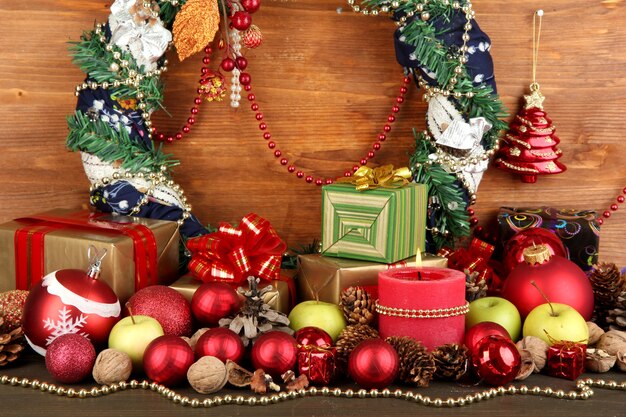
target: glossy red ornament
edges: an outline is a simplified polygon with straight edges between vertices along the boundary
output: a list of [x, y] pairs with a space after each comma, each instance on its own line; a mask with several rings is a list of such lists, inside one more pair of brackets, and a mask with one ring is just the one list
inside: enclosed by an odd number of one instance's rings
[[380, 389], [386, 387], [395, 380], [399, 367], [399, 359], [396, 351], [390, 344], [381, 339], [371, 339], [360, 343], [352, 352], [349, 357], [348, 371], [353, 380], [362, 387], [368, 389], [376, 388]]
[[484, 338], [491, 335], [497, 335], [509, 339], [511, 338], [507, 330], [499, 323], [485, 321], [487, 322], [481, 322], [468, 329], [465, 334], [465, 345], [468, 349], [468, 353], [471, 355], [474, 351], [477, 344]]
[[[526, 262], [517, 266], [508, 276], [503, 287], [502, 296], [513, 303], [518, 309], [523, 320], [536, 306], [546, 303], [546, 301], [539, 291], [530, 283], [534, 281], [551, 302], [566, 304], [577, 310], [588, 322], [591, 318], [594, 307], [594, 297], [592, 287], [586, 274], [574, 263], [560, 256], [549, 256], [549, 250], [542, 245], [537, 245], [537, 250], [543, 247], [548, 254], [544, 262], [532, 265]], [[525, 253], [534, 248], [530, 247], [526, 249]]]
[[504, 276], [506, 276], [518, 265], [524, 263], [523, 250], [530, 246], [542, 244], [547, 246], [551, 255], [556, 255], [568, 258], [568, 253], [560, 238], [553, 232], [547, 229], [541, 228], [530, 228], [522, 230], [517, 233], [506, 242], [503, 261], [504, 269]]
[[235, 289], [225, 283], [217, 282], [209, 282], [203, 284], [197, 289], [192, 298], [191, 306], [193, 315], [200, 324], [204, 326], [216, 326], [221, 318], [237, 313], [241, 305], [241, 300]]
[[254, 13], [259, 10], [261, 4], [260, 0], [242, 0], [241, 3], [245, 10], [249, 13]]
[[233, 59], [229, 58], [224, 58], [221, 63], [220, 65], [223, 70], [228, 72], [232, 71], [235, 67], [236, 66], [236, 62]]
[[298, 373], [306, 375], [311, 384], [328, 386], [335, 375], [336, 369], [336, 362], [337, 348], [333, 347], [322, 347], [311, 344], [309, 345], [299, 345], [299, 349], [297, 361]]
[[232, 20], [232, 26], [236, 29], [240, 31], [244, 31], [249, 28], [252, 22], [251, 16], [248, 12], [242, 11], [236, 11], [231, 18]]
[[192, 318], [191, 309], [189, 303], [185, 297], [172, 288], [161, 285], [156, 285], [141, 289], [130, 298], [127, 305], [132, 311], [133, 315], [143, 315], [151, 317], [157, 320], [161, 325], [165, 335], [184, 336], [190, 336], [192, 332]]
[[518, 374], [521, 364], [521, 357], [515, 345], [510, 339], [496, 335], [490, 335], [482, 339], [475, 347], [474, 353], [472, 355], [472, 365], [475, 372], [486, 384], [497, 386], [501, 386], [513, 381]]
[[243, 33], [242, 40], [242, 44], [249, 49], [253, 49], [258, 47], [262, 44], [263, 38], [262, 32], [260, 30], [256, 25], [252, 25]]
[[251, 83], [251, 78], [250, 74], [246, 73], [247, 72], [242, 72], [239, 77], [239, 80], [242, 85], [247, 85]]
[[238, 56], [235, 60], [236, 65], [238, 69], [243, 71], [244, 70], [246, 69], [248, 65], [248, 61], [245, 57], [241, 56]]
[[280, 375], [289, 370], [293, 369], [296, 363], [298, 351], [296, 345], [296, 340], [288, 334], [280, 331], [271, 331], [261, 335], [253, 345], [250, 356], [254, 369], [262, 369], [273, 377], [280, 380]]
[[87, 272], [80, 270], [68, 269], [55, 271], [45, 276], [43, 280], [33, 286], [24, 306], [24, 312], [22, 323], [26, 339], [31, 347], [42, 356], [46, 354], [47, 347], [58, 337], [64, 334], [78, 334], [85, 337], [95, 345], [101, 347], [106, 345], [111, 328], [120, 320], [121, 308], [118, 298], [110, 287], [105, 283], [97, 279], [100, 270]]
[[320, 328], [312, 326], [308, 326], [300, 329], [294, 334], [294, 338], [295, 338], [298, 345], [303, 346], [312, 345], [320, 347], [328, 347], [332, 346], [333, 341], [330, 335], [324, 330]]
[[194, 362], [194, 355], [193, 351], [187, 342], [178, 336], [169, 335], [165, 335], [156, 338], [148, 345], [144, 353], [143, 360], [143, 367], [148, 378], [166, 386], [175, 386], [186, 380], [186, 375], [189, 368]]
[[241, 338], [231, 330], [227, 328], [212, 328], [205, 332], [198, 340], [195, 347], [195, 352], [197, 359], [206, 356], [214, 356], [225, 362], [229, 359], [239, 364], [244, 356], [246, 351]]
[[62, 383], [77, 383], [83, 380], [91, 374], [96, 357], [95, 349], [91, 342], [84, 337], [76, 334], [65, 334], [58, 337], [49, 345], [45, 355], [45, 360], [46, 368], [53, 378]]

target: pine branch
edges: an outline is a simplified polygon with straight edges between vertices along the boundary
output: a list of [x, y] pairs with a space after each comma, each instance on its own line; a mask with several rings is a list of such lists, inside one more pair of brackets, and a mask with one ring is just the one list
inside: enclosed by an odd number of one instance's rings
[[106, 162], [122, 161], [121, 167], [134, 173], [145, 170], [152, 172], [159, 172], [162, 165], [170, 167], [180, 164], [177, 160], [169, 159], [170, 155], [164, 155], [161, 148], [149, 149], [144, 145], [130, 138], [127, 131], [121, 125], [118, 131], [105, 122], [98, 119], [91, 121], [87, 115], [80, 111], [76, 111], [74, 115], [68, 117], [68, 126], [70, 131], [67, 138], [66, 145], [72, 151], [81, 151], [93, 154]]
[[171, 0], [158, 0], [158, 4], [160, 8], [159, 15], [165, 26], [170, 30], [176, 15], [180, 9], [186, 2], [186, 0], [178, 0], [178, 4], [175, 6], [171, 4]]

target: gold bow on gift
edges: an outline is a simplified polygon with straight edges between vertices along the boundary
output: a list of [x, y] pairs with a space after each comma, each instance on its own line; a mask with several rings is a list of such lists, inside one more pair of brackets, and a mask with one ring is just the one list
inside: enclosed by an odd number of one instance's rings
[[402, 167], [394, 170], [393, 165], [389, 164], [374, 168], [362, 166], [350, 177], [342, 177], [337, 179], [337, 182], [344, 183], [350, 183], [355, 185], [357, 191], [363, 191], [380, 187], [387, 188], [399, 188], [408, 184], [412, 176], [411, 170], [407, 167]]

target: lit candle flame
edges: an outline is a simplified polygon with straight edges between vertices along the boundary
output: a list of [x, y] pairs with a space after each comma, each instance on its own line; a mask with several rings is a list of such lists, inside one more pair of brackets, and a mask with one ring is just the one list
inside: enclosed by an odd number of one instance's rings
[[415, 261], [415, 265], [418, 269], [419, 268], [422, 266], [422, 260], [421, 251], [419, 247], [417, 249]]

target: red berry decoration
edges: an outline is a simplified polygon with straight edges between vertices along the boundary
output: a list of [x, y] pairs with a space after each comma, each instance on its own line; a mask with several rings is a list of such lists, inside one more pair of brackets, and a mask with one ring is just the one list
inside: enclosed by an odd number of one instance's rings
[[223, 70], [229, 72], [233, 70], [235, 68], [236, 64], [234, 60], [230, 58], [224, 58], [221, 63], [220, 65]]
[[194, 316], [201, 325], [206, 326], [216, 326], [221, 318], [237, 313], [241, 305], [241, 300], [235, 289], [225, 283], [217, 282], [208, 282], [200, 286], [193, 295], [191, 305], [192, 311]]
[[399, 367], [399, 359], [396, 350], [388, 343], [381, 339], [370, 339], [359, 344], [352, 352], [349, 357], [348, 371], [353, 380], [362, 387], [367, 389], [378, 388], [384, 388], [394, 381], [397, 375]]
[[45, 354], [45, 360], [46, 368], [53, 378], [60, 382], [70, 384], [80, 382], [90, 375], [96, 358], [96, 352], [94, 347], [91, 342], [84, 337], [76, 334], [65, 334], [58, 337], [49, 345]]
[[464, 344], [468, 349], [468, 354], [471, 355], [474, 351], [477, 344], [484, 338], [491, 335], [498, 335], [510, 339], [510, 336], [507, 330], [501, 325], [497, 323], [485, 321], [486, 322], [481, 322], [471, 327], [466, 331]]
[[239, 31], [243, 31], [247, 29], [251, 26], [252, 19], [249, 13], [244, 11], [238, 11], [231, 17], [232, 21], [232, 26]]
[[300, 329], [294, 334], [294, 338], [295, 338], [298, 345], [303, 346], [311, 345], [321, 347], [328, 347], [332, 346], [332, 339], [330, 335], [324, 330], [320, 328], [312, 326], [308, 326]]
[[177, 336], [169, 335], [164, 335], [153, 340], [147, 347], [144, 353], [143, 360], [143, 368], [149, 378], [154, 381], [167, 386], [174, 386], [186, 380], [186, 375], [189, 368], [194, 362], [194, 355], [193, 351], [187, 342]]
[[88, 272], [76, 269], [61, 270], [52, 272], [44, 277], [42, 281], [33, 286], [24, 306], [24, 313], [22, 324], [25, 335], [30, 346], [38, 353], [44, 356], [47, 348], [56, 338], [64, 334], [78, 334], [85, 337], [95, 345], [104, 347], [107, 342], [111, 328], [118, 322], [121, 314], [121, 308], [118, 298], [110, 287], [102, 281], [97, 279], [100, 271], [100, 258], [92, 264]]
[[3, 320], [3, 322], [0, 326], [0, 334], [4, 333], [8, 333], [17, 328], [22, 326], [23, 309], [27, 298], [29, 294], [29, 292], [25, 290], [11, 290], [0, 294], [0, 316]]
[[252, 14], [259, 10], [261, 4], [260, 0], [242, 0], [241, 3], [244, 8], [247, 12]]
[[500, 386], [504, 385], [513, 381], [518, 374], [521, 364], [521, 357], [515, 345], [510, 339], [501, 336], [491, 335], [484, 338], [476, 345], [472, 358], [472, 362], [473, 368], [479, 378], [489, 385]]
[[129, 299], [127, 306], [132, 310], [133, 315], [143, 315], [151, 317], [157, 320], [161, 325], [165, 335], [184, 336], [190, 336], [192, 332], [192, 317], [190, 305], [182, 294], [169, 287], [161, 285], [156, 285], [141, 289]]
[[235, 60], [236, 66], [239, 70], [243, 70], [242, 71], [246, 69], [248, 65], [248, 60], [244, 57], [242, 56], [238, 56]]
[[249, 85], [251, 82], [251, 77], [249, 73], [246, 73], [244, 72], [240, 74], [239, 80], [242, 85]]
[[297, 358], [297, 351], [296, 342], [294, 338], [288, 334], [280, 331], [271, 331], [261, 335], [254, 344], [251, 351], [251, 359], [254, 369], [262, 369], [273, 377], [279, 379], [283, 373], [294, 368]]
[[228, 359], [239, 364], [245, 355], [245, 348], [241, 339], [238, 334], [227, 328], [213, 328], [205, 332], [198, 340], [195, 347], [196, 358], [200, 358], [204, 356], [215, 356], [225, 363]]

